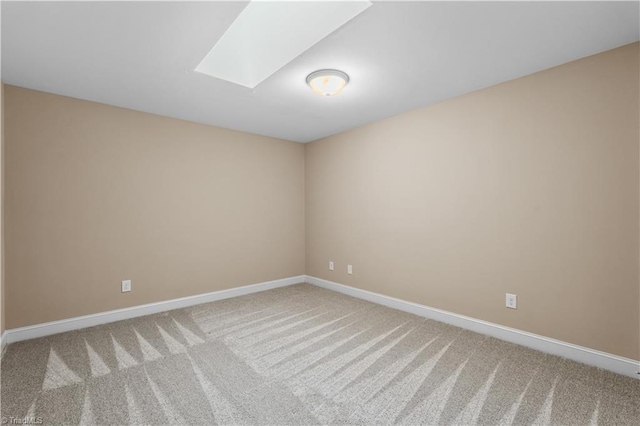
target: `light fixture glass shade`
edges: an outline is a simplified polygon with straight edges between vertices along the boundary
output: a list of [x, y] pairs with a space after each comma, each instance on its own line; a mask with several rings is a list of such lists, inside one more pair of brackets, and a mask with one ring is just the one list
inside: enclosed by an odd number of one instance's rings
[[313, 91], [323, 96], [333, 96], [339, 94], [348, 83], [349, 82], [349, 78], [347, 74], [341, 71], [335, 70], [320, 70], [312, 73], [306, 78], [306, 81]]

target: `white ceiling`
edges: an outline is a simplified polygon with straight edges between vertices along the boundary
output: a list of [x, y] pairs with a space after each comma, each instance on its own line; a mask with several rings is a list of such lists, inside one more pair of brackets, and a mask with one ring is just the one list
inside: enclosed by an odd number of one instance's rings
[[[639, 40], [639, 2], [591, 2], [468, 2], [378, 2], [252, 89], [192, 72], [245, 6], [243, 2], [2, 2], [2, 78], [5, 83], [178, 118], [301, 142], [307, 142], [413, 109]], [[340, 96], [327, 98], [316, 95], [305, 84], [305, 76], [320, 68], [337, 68], [350, 74], [351, 82]]]

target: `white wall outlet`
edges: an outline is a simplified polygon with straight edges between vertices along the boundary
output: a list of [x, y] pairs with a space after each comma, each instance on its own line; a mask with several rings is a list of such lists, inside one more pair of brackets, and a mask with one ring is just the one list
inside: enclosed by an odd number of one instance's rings
[[131, 280], [123, 280], [121, 284], [121, 291], [122, 293], [131, 291], [132, 285]]
[[329, 261], [329, 270], [333, 271], [334, 269], [334, 263], [333, 261]]
[[351, 265], [347, 265], [347, 273], [351, 275], [352, 273], [353, 275], [353, 266]]
[[507, 293], [506, 296], [506, 307], [509, 308], [513, 309], [517, 309], [517, 295]]

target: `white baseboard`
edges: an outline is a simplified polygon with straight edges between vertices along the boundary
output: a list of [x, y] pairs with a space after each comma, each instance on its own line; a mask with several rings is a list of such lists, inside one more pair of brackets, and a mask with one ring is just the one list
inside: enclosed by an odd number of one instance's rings
[[218, 291], [175, 299], [126, 308], [66, 319], [7, 330], [3, 334], [1, 342], [2, 346], [16, 342], [98, 325], [162, 312], [220, 300], [254, 293], [304, 282], [306, 277], [303, 275]]
[[434, 308], [333, 282], [309, 276], [292, 277], [203, 294], [142, 305], [78, 317], [7, 330], [0, 337], [0, 353], [7, 344], [93, 326], [157, 313], [254, 293], [304, 282], [392, 308], [466, 329], [547, 353], [563, 357], [634, 378], [639, 378], [640, 362], [630, 359], [550, 338]]
[[4, 353], [4, 349], [6, 345], [6, 331], [1, 333], [0, 336], [0, 359]]
[[427, 318], [497, 338], [506, 341], [524, 346], [543, 352], [555, 355], [631, 377], [640, 379], [640, 362], [630, 359], [531, 333], [434, 308], [333, 282], [313, 277], [308, 275], [305, 282], [327, 289]]

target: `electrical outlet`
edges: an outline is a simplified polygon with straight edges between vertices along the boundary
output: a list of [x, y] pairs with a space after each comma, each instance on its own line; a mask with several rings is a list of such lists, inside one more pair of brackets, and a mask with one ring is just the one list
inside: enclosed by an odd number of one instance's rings
[[122, 293], [131, 291], [132, 285], [131, 280], [123, 280], [121, 284], [121, 291]]
[[334, 269], [334, 263], [333, 261], [329, 261], [329, 270], [333, 271]]
[[353, 266], [351, 265], [347, 265], [347, 273], [351, 275], [352, 273], [353, 275]]
[[513, 309], [517, 309], [517, 295], [507, 293], [506, 296], [506, 307], [509, 308]]

